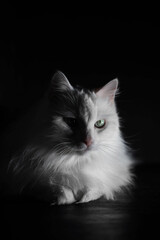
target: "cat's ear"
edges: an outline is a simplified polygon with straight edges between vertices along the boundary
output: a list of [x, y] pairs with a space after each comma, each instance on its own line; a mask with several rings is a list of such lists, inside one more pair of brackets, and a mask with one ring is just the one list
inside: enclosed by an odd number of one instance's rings
[[115, 96], [118, 86], [118, 80], [117, 78], [113, 80], [108, 83], [99, 90], [96, 93], [97, 97], [104, 98], [109, 98], [110, 101], [114, 101]]
[[57, 91], [61, 91], [59, 92], [67, 90], [72, 90], [73, 88], [69, 82], [67, 78], [61, 71], [57, 71], [54, 75], [51, 81], [51, 84], [52, 90]]

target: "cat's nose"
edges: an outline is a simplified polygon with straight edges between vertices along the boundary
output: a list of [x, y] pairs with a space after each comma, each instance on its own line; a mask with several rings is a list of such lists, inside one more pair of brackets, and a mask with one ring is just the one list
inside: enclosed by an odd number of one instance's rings
[[84, 143], [85, 143], [88, 148], [92, 143], [93, 142], [91, 137], [89, 137], [85, 139]]

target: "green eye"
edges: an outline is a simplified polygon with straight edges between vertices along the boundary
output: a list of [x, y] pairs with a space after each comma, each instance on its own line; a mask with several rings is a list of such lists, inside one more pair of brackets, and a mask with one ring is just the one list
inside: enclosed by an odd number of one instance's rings
[[99, 120], [93, 125], [97, 128], [103, 128], [104, 127], [106, 122], [105, 119], [101, 119], [103, 120]]

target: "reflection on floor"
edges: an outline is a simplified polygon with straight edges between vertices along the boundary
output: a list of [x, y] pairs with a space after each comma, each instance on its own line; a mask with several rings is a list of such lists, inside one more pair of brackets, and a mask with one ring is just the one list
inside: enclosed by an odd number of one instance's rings
[[1, 221], [1, 235], [6, 236], [5, 239], [68, 239], [116, 239], [143, 239], [146, 237], [158, 238], [159, 232], [159, 224], [156, 217], [160, 214], [160, 180], [159, 176], [160, 170], [160, 166], [154, 165], [141, 165], [136, 168], [136, 186], [130, 193], [126, 193], [115, 201], [106, 201], [103, 199], [86, 204], [73, 205], [67, 206], [49, 206], [48, 204], [26, 199], [6, 199], [1, 201], [0, 211]]

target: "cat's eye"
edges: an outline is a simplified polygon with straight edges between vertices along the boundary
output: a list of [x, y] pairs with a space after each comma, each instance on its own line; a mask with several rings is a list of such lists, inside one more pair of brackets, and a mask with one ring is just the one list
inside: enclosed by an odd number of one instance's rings
[[104, 127], [106, 123], [105, 119], [100, 119], [102, 120], [99, 120], [93, 125], [97, 128], [103, 128]]
[[76, 119], [74, 118], [64, 117], [64, 121], [66, 122], [68, 126], [73, 127], [76, 125]]

